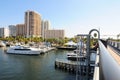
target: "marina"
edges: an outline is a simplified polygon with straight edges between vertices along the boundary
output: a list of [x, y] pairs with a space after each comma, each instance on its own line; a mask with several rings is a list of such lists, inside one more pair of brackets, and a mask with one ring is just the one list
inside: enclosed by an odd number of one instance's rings
[[120, 0], [114, 1], [116, 0], [106, 0], [108, 1], [102, 0], [97, 1], [91, 0], [47, 0], [49, 1], [41, 0], [33, 0], [35, 1], [27, 0], [1, 0], [0, 5], [1, 3], [0, 28], [0, 80], [120, 80], [120, 29], [119, 31], [120, 25]]
[[[99, 31], [95, 30], [97, 29], [93, 29], [88, 33], [90, 34], [80, 34], [76, 35], [79, 36], [77, 45], [77, 49], [72, 51], [71, 50], [57, 49], [55, 47], [39, 45], [38, 47], [31, 46], [27, 47], [21, 45], [17, 45], [12, 47], [11, 46], [6, 49], [3, 47], [0, 48], [0, 63], [2, 66], [0, 69], [0, 80], [15, 80], [15, 79], [19, 80], [19, 77], [22, 77], [22, 80], [27, 80], [25, 79], [34, 80], [32, 79], [39, 80], [64, 80], [110, 80], [112, 77], [112, 80], [117, 79], [115, 80], [119, 80], [120, 78], [117, 74], [108, 74], [112, 72], [111, 67], [107, 67], [109, 66], [113, 66], [115, 71], [119, 70], [119, 52], [119, 43], [114, 41], [108, 40], [109, 41], [100, 39], [98, 35], [98, 42], [93, 44], [91, 48], [90, 44], [91, 40], [90, 35], [92, 31], [97, 31], [99, 36]], [[33, 56], [28, 56], [31, 54], [38, 54], [37, 56], [31, 55]], [[15, 54], [27, 54], [25, 55], [14, 55]], [[106, 74], [107, 70], [109, 73]], [[13, 55], [10, 55], [11, 52]], [[117, 72], [119, 75], [119, 71]], [[86, 39], [86, 40], [83, 39], [87, 38]]]
[[53, 50], [42, 55], [35, 56], [23, 55], [13, 55], [7, 54], [4, 52], [4, 48], [0, 48], [0, 67], [1, 65], [0, 70], [0, 80], [75, 80], [75, 74], [71, 74], [67, 72], [63, 72], [59, 70], [56, 70], [54, 66], [54, 61], [55, 63], [56, 58], [62, 58], [63, 60], [67, 60], [66, 57], [66, 53], [69, 51], [59, 50]]

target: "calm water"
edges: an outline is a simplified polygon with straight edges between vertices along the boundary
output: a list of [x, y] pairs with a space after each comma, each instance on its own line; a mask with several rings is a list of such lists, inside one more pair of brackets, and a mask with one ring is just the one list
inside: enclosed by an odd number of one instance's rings
[[66, 52], [68, 51], [62, 51], [58, 50], [52, 51], [48, 53], [46, 53], [42, 55], [35, 56], [21, 55], [16, 55], [8, 54], [4, 53], [3, 48], [0, 48], [0, 80], [75, 80], [75, 75], [73, 74], [67, 73], [69, 72], [62, 71], [57, 69], [57, 71], [54, 67], [54, 62], [56, 58], [62, 58], [66, 59]]

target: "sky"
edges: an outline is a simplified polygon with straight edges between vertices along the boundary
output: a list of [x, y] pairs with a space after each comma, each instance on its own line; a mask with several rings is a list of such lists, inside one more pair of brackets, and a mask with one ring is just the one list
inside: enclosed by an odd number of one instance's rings
[[99, 29], [100, 31], [101, 37], [116, 37], [114, 36], [120, 33], [120, 0], [1, 0], [0, 5], [0, 27], [6, 27], [9, 25], [14, 25], [24, 23], [24, 17], [25, 11], [30, 10], [32, 10], [38, 12], [44, 20], [49, 20], [51, 23], [51, 28], [54, 29], [64, 29], [65, 31], [65, 36], [68, 37], [73, 37], [78, 34], [88, 34], [91, 29]]

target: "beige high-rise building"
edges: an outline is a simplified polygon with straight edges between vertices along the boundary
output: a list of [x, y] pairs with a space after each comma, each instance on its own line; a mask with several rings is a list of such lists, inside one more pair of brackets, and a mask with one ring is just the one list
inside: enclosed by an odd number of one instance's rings
[[25, 14], [25, 33], [27, 38], [30, 37], [41, 37], [41, 17], [37, 12], [33, 11], [26, 11]]
[[16, 27], [16, 36], [21, 36], [25, 37], [25, 25], [23, 24], [17, 24]]
[[63, 39], [65, 35], [64, 32], [65, 34], [64, 30], [47, 30], [45, 33], [45, 38], [56, 38], [61, 39], [62, 38]]

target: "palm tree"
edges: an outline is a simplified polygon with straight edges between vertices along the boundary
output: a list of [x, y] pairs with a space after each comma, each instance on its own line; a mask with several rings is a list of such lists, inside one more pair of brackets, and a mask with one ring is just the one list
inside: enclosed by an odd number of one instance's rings
[[120, 34], [117, 35], [117, 40], [119, 40]]

